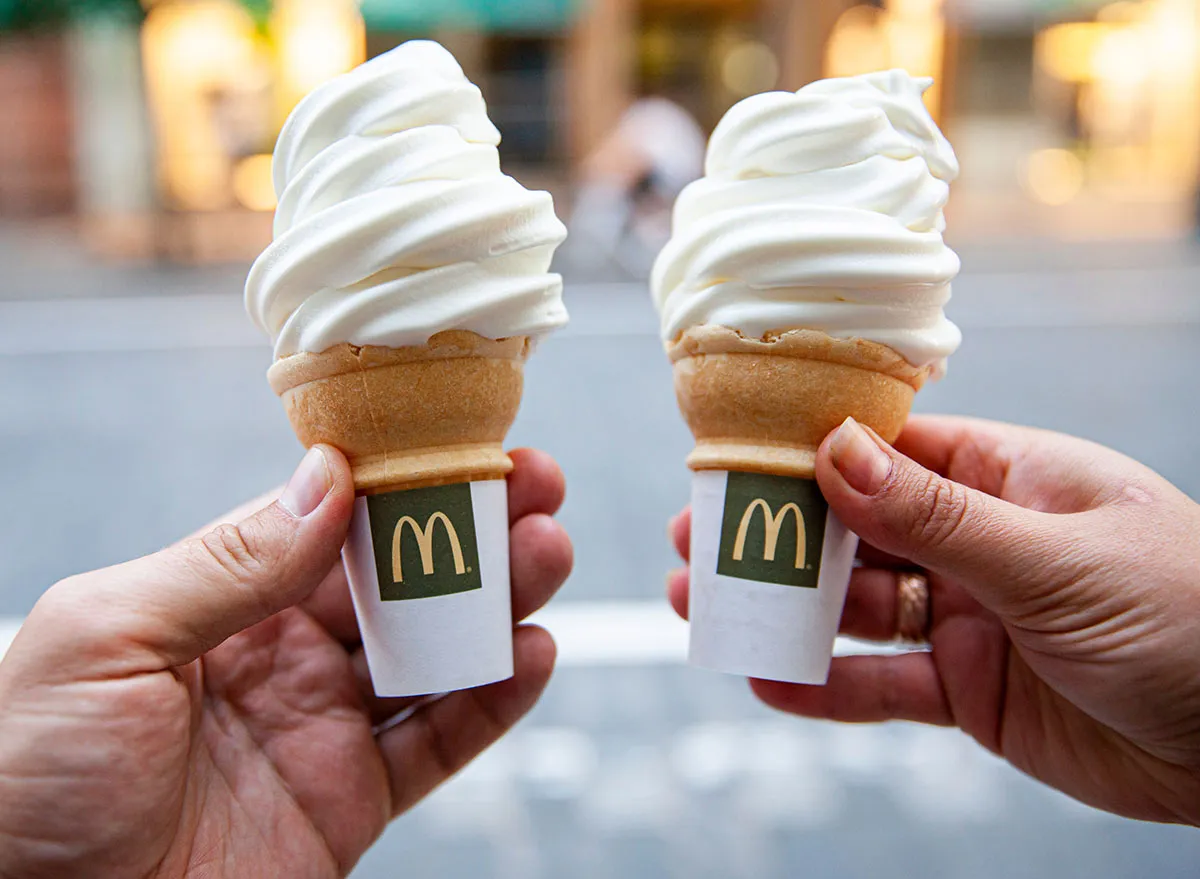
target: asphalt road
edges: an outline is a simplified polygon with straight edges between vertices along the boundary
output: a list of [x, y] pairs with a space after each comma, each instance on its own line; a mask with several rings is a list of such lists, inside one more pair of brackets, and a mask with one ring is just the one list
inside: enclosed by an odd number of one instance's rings
[[[742, 682], [670, 664], [610, 665], [576, 665], [560, 672], [543, 702], [513, 736], [393, 828], [354, 876], [537, 877], [909, 877], [1180, 877], [1200, 874], [1200, 834], [1106, 818], [1019, 776], [957, 733], [905, 725], [849, 729], [779, 717], [754, 703]], [[263, 377], [270, 355], [239, 312], [239, 271], [115, 270], [72, 263], [34, 271], [28, 256], [0, 279], [0, 442], [7, 491], [0, 509], [0, 614], [23, 615], [46, 586], [65, 575], [151, 551], [286, 477], [301, 453]], [[1184, 248], [1125, 248], [1084, 251], [1066, 262], [1036, 249], [969, 254], [951, 311], [967, 336], [946, 380], [919, 395], [917, 409], [1011, 420], [1082, 435], [1136, 456], [1200, 499], [1196, 381], [1200, 371], [1200, 255]], [[529, 365], [527, 395], [511, 441], [543, 447], [559, 457], [571, 484], [562, 519], [577, 540], [577, 569], [560, 602], [660, 601], [664, 573], [673, 563], [663, 524], [687, 499], [689, 437], [679, 418], [644, 288], [634, 285], [571, 284], [572, 329], [544, 343]]]

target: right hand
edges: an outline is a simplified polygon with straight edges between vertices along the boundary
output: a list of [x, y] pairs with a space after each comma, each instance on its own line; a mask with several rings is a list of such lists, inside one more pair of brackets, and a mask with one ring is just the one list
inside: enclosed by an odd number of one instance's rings
[[[896, 633], [897, 573], [916, 568], [928, 575], [931, 591], [931, 652], [836, 658], [825, 688], [754, 680], [754, 690], [766, 703], [793, 714], [850, 722], [913, 721], [959, 727], [1021, 770], [1093, 806], [1133, 818], [1200, 824], [1200, 506], [1149, 469], [1107, 448], [1059, 434], [969, 419], [918, 417], [911, 420], [894, 448], [851, 422], [827, 438], [818, 455], [816, 477], [833, 511], [863, 539], [863, 566], [853, 574], [841, 631], [849, 635], [886, 642]], [[675, 572], [668, 582], [675, 609], [687, 613], [687, 572]], [[686, 560], [690, 517], [684, 514], [671, 525], [675, 543]]]

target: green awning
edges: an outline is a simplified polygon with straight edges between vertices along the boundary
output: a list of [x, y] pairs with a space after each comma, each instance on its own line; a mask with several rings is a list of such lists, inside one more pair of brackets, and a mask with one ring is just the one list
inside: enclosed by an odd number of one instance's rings
[[[490, 31], [545, 31], [560, 30], [571, 23], [579, 10], [587, 0], [362, 0], [360, 8], [370, 29], [423, 33], [439, 28], [459, 27]], [[60, 25], [73, 15], [139, 15], [141, 10], [138, 0], [0, 0], [0, 29]], [[237, 0], [262, 22], [269, 14], [272, 0]]]
[[116, 16], [127, 19], [140, 18], [142, 10], [138, 0], [0, 0], [0, 30], [11, 28], [19, 29], [52, 28], [61, 26], [73, 17], [98, 16]]
[[459, 27], [489, 31], [536, 31], [559, 30], [571, 23], [585, 0], [361, 0], [362, 13], [369, 29], [409, 32], [427, 32], [434, 29]]

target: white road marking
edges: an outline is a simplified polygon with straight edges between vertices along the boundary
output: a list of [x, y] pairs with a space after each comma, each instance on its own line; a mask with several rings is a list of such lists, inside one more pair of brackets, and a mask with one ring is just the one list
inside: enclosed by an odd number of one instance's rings
[[44, 354], [159, 351], [237, 347], [267, 347], [266, 339], [253, 327], [242, 308], [240, 297], [220, 295], [195, 294], [101, 299], [40, 300], [0, 302], [0, 354], [12, 356]]
[[[663, 602], [634, 602], [564, 602], [548, 607], [532, 617], [530, 621], [543, 626], [554, 636], [559, 649], [559, 665], [565, 667], [631, 666], [686, 663], [689, 627]], [[906, 650], [898, 646], [873, 644], [840, 637], [835, 647], [835, 655], [894, 654]]]
[[564, 666], [605, 666], [674, 664], [686, 661], [688, 632], [687, 625], [663, 602], [562, 603], [550, 605], [530, 620], [549, 630], [558, 644], [559, 663]]
[[[560, 667], [602, 667], [674, 665], [686, 663], [688, 632], [687, 624], [680, 620], [665, 603], [638, 601], [625, 602], [561, 602], [537, 613], [529, 620], [548, 629], [557, 641]], [[875, 654], [886, 655], [903, 651], [899, 647], [862, 642], [841, 638], [836, 645], [837, 655]], [[23, 621], [16, 617], [0, 617], [0, 658], [6, 652]]]
[[[1197, 266], [1178, 266], [1072, 271], [972, 273], [963, 276], [956, 284], [956, 298], [948, 311], [966, 330], [1052, 329], [1200, 325], [1200, 298], [1184, 295], [1194, 284]], [[248, 322], [240, 296], [228, 294], [172, 294], [160, 296], [0, 301], [0, 356], [241, 348], [268, 348], [265, 338]], [[657, 336], [657, 324], [644, 282], [567, 285], [566, 301], [574, 319], [560, 338]]]

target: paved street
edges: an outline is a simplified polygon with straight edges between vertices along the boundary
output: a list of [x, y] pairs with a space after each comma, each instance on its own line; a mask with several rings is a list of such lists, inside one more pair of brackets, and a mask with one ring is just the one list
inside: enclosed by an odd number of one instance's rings
[[[603, 659], [560, 670], [543, 703], [512, 737], [393, 828], [354, 876], [537, 877], [923, 877], [1184, 877], [1200, 872], [1200, 833], [1108, 819], [1025, 780], [955, 732], [913, 727], [843, 728], [780, 717], [754, 703], [743, 682], [666, 662], [608, 663]], [[96, 267], [37, 253], [0, 239], [0, 449], [6, 464], [7, 501], [0, 509], [0, 615], [22, 615], [54, 579], [156, 549], [240, 501], [285, 479], [300, 451], [263, 377], [270, 356], [239, 310], [241, 269], [202, 271]], [[921, 394], [916, 408], [1011, 420], [1073, 432], [1133, 454], [1200, 499], [1196, 384], [1200, 371], [1200, 253], [1179, 247], [1129, 246], [1078, 251], [1069, 261], [1037, 248], [964, 252], [966, 266], [951, 312], [967, 336], [947, 380]], [[660, 602], [664, 574], [674, 563], [664, 535], [665, 522], [687, 499], [689, 437], [677, 413], [646, 290], [635, 284], [571, 284], [572, 329], [545, 342], [530, 363], [525, 403], [511, 441], [551, 450], [567, 471], [571, 490], [561, 518], [577, 540], [577, 569], [560, 602]]]

